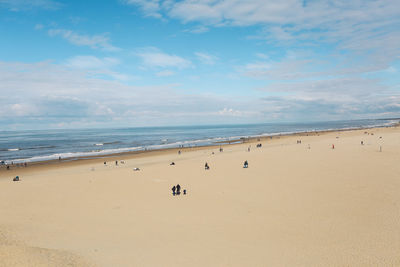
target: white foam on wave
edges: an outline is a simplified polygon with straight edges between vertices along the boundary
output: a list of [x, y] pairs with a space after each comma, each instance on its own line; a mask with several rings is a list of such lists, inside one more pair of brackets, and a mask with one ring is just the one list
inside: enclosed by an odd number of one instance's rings
[[82, 157], [91, 157], [115, 154], [126, 152], [137, 151], [143, 150], [143, 147], [139, 146], [140, 147], [129, 147], [125, 148], [109, 149], [95, 151], [85, 152], [78, 152], [58, 153], [49, 155], [30, 157], [32, 158], [27, 158], [11, 160], [7, 160], [6, 163], [10, 163], [13, 162], [15, 163], [32, 162], [47, 161], [52, 160], [56, 160], [60, 158], [63, 159], [68, 159]]
[[8, 149], [8, 151], [18, 151], [21, 149], [17, 148], [12, 148]]

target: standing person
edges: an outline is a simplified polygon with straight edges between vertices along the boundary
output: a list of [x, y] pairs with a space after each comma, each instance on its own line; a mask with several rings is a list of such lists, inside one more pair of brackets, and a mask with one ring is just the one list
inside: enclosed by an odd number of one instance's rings
[[179, 184], [176, 186], [176, 192], [177, 190], [176, 194], [179, 195], [180, 195], [180, 191], [181, 187]]
[[248, 162], [247, 159], [244, 163], [244, 168], [248, 168]]
[[209, 168], [209, 166], [207, 162], [205, 164], [205, 170], [208, 170]]
[[172, 188], [173, 196], [175, 196], [176, 185], [175, 187], [175, 184]]
[[115, 165], [118, 166], [118, 161], [115, 161]]

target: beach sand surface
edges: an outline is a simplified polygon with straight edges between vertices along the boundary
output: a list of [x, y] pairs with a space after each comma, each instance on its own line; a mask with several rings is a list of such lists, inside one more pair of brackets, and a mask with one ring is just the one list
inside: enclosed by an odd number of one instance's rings
[[[256, 148], [256, 142], [224, 146], [224, 152], [218, 152], [219, 147], [185, 150], [179, 156], [176, 150], [108, 158], [106, 167], [101, 159], [40, 165], [0, 170], [0, 266], [400, 266], [400, 127], [372, 129], [297, 135], [261, 140], [262, 148]], [[172, 196], [171, 186], [178, 184], [188, 191], [187, 195]], [[115, 160], [124, 160], [125, 164], [114, 165]], [[243, 169], [244, 160], [249, 161], [249, 168]], [[204, 170], [205, 161], [210, 165], [210, 170]], [[12, 182], [17, 174], [22, 181]], [[141, 171], [132, 171], [137, 166]], [[175, 166], [168, 165], [174, 160]]]

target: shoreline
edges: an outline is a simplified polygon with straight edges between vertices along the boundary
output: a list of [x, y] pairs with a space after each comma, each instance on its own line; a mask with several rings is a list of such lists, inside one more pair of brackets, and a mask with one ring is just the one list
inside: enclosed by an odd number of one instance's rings
[[[47, 266], [64, 266], [72, 262], [86, 266], [91, 263], [96, 266], [226, 266], [343, 266], [400, 265], [399, 188], [400, 126], [315, 132], [250, 139], [244, 143], [223, 145], [223, 152], [219, 152], [219, 146], [186, 148], [178, 155], [178, 148], [99, 158], [39, 164], [0, 172], [0, 207], [2, 214], [0, 221], [0, 258], [16, 263], [37, 261]], [[178, 183], [187, 193], [173, 196], [171, 188]], [[115, 165], [115, 160], [124, 160], [124, 164]], [[248, 169], [243, 167], [244, 161], [249, 163]], [[12, 181], [17, 174], [21, 181]], [[206, 161], [210, 170], [204, 168]], [[134, 171], [137, 166], [141, 171]]]
[[[22, 170], [34, 167], [51, 166], [56, 167], [60, 165], [66, 166], [67, 165], [79, 165], [89, 163], [109, 162], [117, 160], [124, 160], [142, 157], [150, 157], [156, 155], [163, 155], [177, 153], [180, 151], [185, 152], [202, 150], [215, 149], [220, 147], [225, 148], [240, 145], [247, 143], [251, 145], [260, 142], [264, 142], [268, 140], [273, 140], [297, 136], [310, 136], [321, 135], [338, 132], [338, 133], [343, 132], [368, 130], [384, 128], [395, 128], [400, 126], [400, 122], [396, 122], [390, 125], [386, 125], [369, 127], [360, 127], [336, 129], [332, 129], [316, 131], [304, 131], [292, 133], [285, 133], [265, 135], [261, 135], [246, 137], [242, 137], [232, 140], [214, 142], [214, 145], [204, 145], [181, 147], [176, 147], [146, 150], [139, 150], [108, 154], [91, 156], [86, 156], [65, 158], [60, 160], [56, 159], [40, 161], [26, 162], [28, 166], [24, 166], [24, 163], [17, 163], [13, 165], [9, 164], [0, 165], [0, 173], [7, 173], [13, 170]], [[6, 165], [11, 166], [8, 171]]]

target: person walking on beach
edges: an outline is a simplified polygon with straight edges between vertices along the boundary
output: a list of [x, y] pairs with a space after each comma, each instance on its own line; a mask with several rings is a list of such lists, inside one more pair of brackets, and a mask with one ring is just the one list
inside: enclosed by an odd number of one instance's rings
[[181, 187], [179, 184], [176, 186], [176, 192], [177, 190], [176, 194], [179, 195], [180, 195], [180, 191]]
[[175, 187], [175, 184], [172, 188], [173, 196], [175, 196], [176, 185]]
[[247, 159], [244, 163], [244, 168], [248, 168], [248, 162]]
[[205, 170], [208, 170], [209, 168], [209, 166], [207, 162], [205, 164]]

